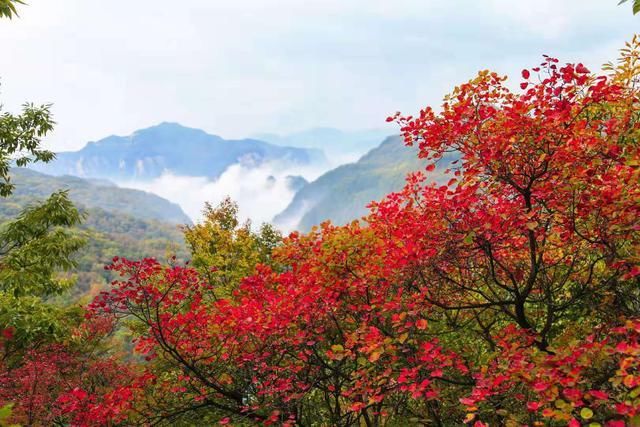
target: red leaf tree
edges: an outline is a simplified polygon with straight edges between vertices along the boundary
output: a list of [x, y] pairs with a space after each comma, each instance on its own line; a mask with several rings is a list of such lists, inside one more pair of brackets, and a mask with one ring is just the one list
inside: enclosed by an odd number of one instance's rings
[[[126, 318], [137, 337], [137, 350], [147, 357], [146, 373], [131, 385], [128, 416], [144, 422], [173, 422], [193, 419], [231, 423], [244, 421], [305, 425], [322, 420], [332, 425], [430, 424], [523, 425], [599, 423], [614, 426], [637, 422], [640, 400], [639, 354], [640, 200], [640, 103], [638, 97], [638, 39], [607, 75], [594, 75], [581, 64], [561, 64], [549, 57], [538, 67], [523, 71], [522, 92], [511, 92], [503, 77], [487, 72], [453, 90], [438, 113], [428, 107], [415, 117], [396, 115], [407, 144], [418, 144], [420, 156], [429, 163], [424, 172], [409, 176], [405, 189], [375, 204], [365, 222], [338, 227], [326, 224], [306, 235], [294, 233], [273, 253], [274, 267], [260, 266], [225, 299], [217, 299], [209, 283], [188, 267], [165, 267], [150, 259], [139, 262], [116, 260], [112, 267], [124, 277], [90, 305], [95, 316]], [[446, 162], [451, 178], [447, 186], [429, 185], [429, 173], [437, 162]]]

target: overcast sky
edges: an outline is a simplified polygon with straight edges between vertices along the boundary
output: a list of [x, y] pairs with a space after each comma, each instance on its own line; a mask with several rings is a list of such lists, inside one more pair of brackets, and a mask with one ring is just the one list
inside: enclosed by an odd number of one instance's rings
[[472, 77], [477, 70], [488, 68], [510, 75], [537, 63], [544, 52], [568, 61], [580, 60], [594, 68], [616, 55], [616, 49], [640, 27], [640, 17], [633, 17], [630, 5], [616, 6], [617, 0], [137, 0], [28, 0], [29, 6], [21, 8], [21, 19], [0, 20], [0, 75], [1, 79], [0, 97], [5, 109], [15, 110], [23, 101], [51, 102], [58, 125], [47, 144], [58, 150], [80, 148], [85, 142], [113, 134], [123, 134], [164, 121], [175, 121], [227, 137], [241, 137], [260, 132], [289, 132], [317, 126], [358, 129], [383, 127], [385, 116], [397, 110], [410, 113], [428, 104], [437, 104], [454, 85]]

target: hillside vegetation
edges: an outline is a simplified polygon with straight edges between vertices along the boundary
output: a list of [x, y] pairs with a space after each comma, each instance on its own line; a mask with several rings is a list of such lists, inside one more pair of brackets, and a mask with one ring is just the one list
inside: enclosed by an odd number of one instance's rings
[[21, 208], [36, 199], [41, 199], [58, 190], [68, 190], [71, 200], [80, 207], [91, 208], [99, 208], [109, 212], [116, 212], [142, 219], [156, 220], [173, 224], [189, 224], [191, 221], [178, 205], [151, 193], [132, 189], [121, 188], [107, 181], [92, 180], [69, 176], [51, 176], [28, 169], [22, 168], [14, 168], [11, 172], [13, 176], [11, 181], [15, 186], [14, 192], [10, 198], [3, 201], [0, 207], [0, 213], [6, 216], [16, 214]]
[[78, 286], [74, 288], [73, 295], [77, 296], [86, 293], [94, 285], [96, 289], [104, 287], [113, 276], [103, 268], [116, 256], [125, 256], [134, 259], [150, 256], [163, 260], [174, 254], [182, 259], [186, 259], [183, 235], [178, 225], [190, 224], [190, 220], [177, 205], [152, 194], [141, 191], [119, 188], [108, 182], [93, 181], [70, 176], [56, 177], [45, 175], [28, 169], [14, 168], [11, 172], [15, 189], [12, 195], [2, 200], [0, 204], [0, 224], [14, 218], [27, 207], [36, 205], [44, 200], [52, 193], [59, 190], [66, 190], [83, 215], [83, 220], [77, 227], [76, 232], [86, 239], [87, 245], [73, 257], [79, 264], [74, 272], [78, 280]]
[[[392, 191], [398, 191], [403, 187], [408, 173], [423, 170], [427, 164], [417, 157], [417, 148], [405, 146], [401, 137], [395, 136], [386, 139], [377, 147], [370, 151], [357, 162], [340, 166], [324, 174], [301, 188], [287, 208], [273, 219], [275, 224], [287, 229], [306, 231], [326, 220], [331, 220], [334, 224], [343, 225], [368, 213], [367, 205], [371, 202], [379, 200]], [[436, 173], [430, 174], [429, 179], [439, 182], [446, 179], [441, 175], [449, 159], [445, 159], [438, 168]]]

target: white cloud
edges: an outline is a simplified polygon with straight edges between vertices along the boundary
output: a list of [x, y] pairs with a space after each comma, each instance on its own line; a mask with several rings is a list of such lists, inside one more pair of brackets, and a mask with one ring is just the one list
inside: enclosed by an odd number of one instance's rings
[[154, 193], [160, 196], [179, 204], [188, 216], [195, 222], [201, 220], [201, 214], [206, 201], [215, 206], [226, 197], [230, 197], [239, 204], [239, 215], [242, 220], [251, 219], [255, 226], [265, 222], [271, 222], [274, 216], [284, 210], [293, 198], [295, 192], [287, 183], [287, 176], [298, 175], [310, 180], [316, 178], [323, 170], [309, 167], [301, 168], [293, 168], [274, 163], [267, 163], [258, 167], [242, 164], [235, 164], [226, 169], [224, 173], [215, 181], [205, 177], [183, 176], [175, 175], [168, 171], [158, 178], [148, 182], [139, 181], [117, 182], [120, 187], [134, 188]]

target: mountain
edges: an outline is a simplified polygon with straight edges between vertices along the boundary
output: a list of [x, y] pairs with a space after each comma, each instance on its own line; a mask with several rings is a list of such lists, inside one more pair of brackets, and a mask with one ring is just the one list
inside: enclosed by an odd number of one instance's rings
[[215, 135], [211, 135], [201, 130], [185, 127], [178, 124], [165, 122], [149, 128], [137, 131], [129, 136], [110, 136], [95, 142], [89, 142], [83, 149], [73, 152], [61, 152], [53, 162], [33, 165], [35, 170], [54, 175], [72, 175], [81, 177], [104, 178], [116, 181], [149, 180], [159, 177], [166, 170], [176, 175], [197, 176], [216, 178], [231, 165], [239, 163], [251, 165], [258, 165], [268, 162], [282, 162], [287, 165], [294, 164], [305, 165], [326, 163], [326, 159], [321, 150], [274, 145], [257, 139], [227, 140]]
[[75, 294], [79, 295], [88, 291], [101, 289], [115, 278], [111, 271], [104, 271], [104, 266], [111, 262], [114, 256], [135, 260], [151, 257], [161, 260], [168, 260], [172, 255], [176, 255], [179, 260], [183, 261], [189, 258], [180, 226], [152, 219], [142, 219], [116, 211], [108, 211], [98, 208], [83, 209], [87, 217], [80, 228], [87, 238], [87, 244], [77, 255], [78, 267], [74, 273], [79, 277]]
[[[417, 157], [417, 148], [404, 146], [401, 136], [387, 137], [377, 148], [372, 150], [355, 163], [343, 165], [324, 174], [298, 191], [293, 200], [285, 210], [274, 218], [274, 223], [282, 229], [307, 231], [313, 226], [330, 219], [334, 224], [343, 224], [367, 214], [368, 210], [366, 206], [372, 201], [379, 200], [389, 193], [402, 189], [407, 173], [424, 169], [426, 163]], [[443, 172], [446, 161], [434, 171], [429, 174], [429, 178], [437, 182], [446, 181]]]
[[15, 217], [26, 207], [45, 199], [54, 191], [61, 189], [68, 190], [71, 198], [86, 216], [78, 230], [87, 238], [87, 245], [77, 254], [78, 268], [74, 273], [78, 279], [78, 285], [74, 292], [74, 296], [96, 291], [102, 288], [113, 279], [112, 274], [103, 268], [115, 255], [135, 260], [151, 256], [162, 260], [175, 253], [180, 260], [188, 257], [184, 243], [183, 236], [178, 224], [190, 223], [189, 219], [178, 206], [154, 195], [136, 190], [123, 189], [105, 181], [87, 180], [70, 176], [54, 177], [26, 169], [15, 168], [11, 170], [12, 181], [16, 186], [14, 193], [0, 202], [0, 226], [5, 222]]
[[380, 142], [392, 132], [388, 130], [380, 129], [357, 131], [344, 131], [332, 128], [324, 127], [320, 127], [286, 135], [280, 135], [268, 133], [254, 135], [257, 139], [284, 146], [288, 146], [310, 148], [322, 149], [334, 163], [340, 163], [345, 159], [352, 161], [360, 157], [371, 149], [376, 147]]
[[2, 210], [7, 211], [14, 205], [13, 211], [17, 213], [20, 207], [36, 199], [43, 199], [47, 197], [53, 192], [61, 189], [69, 191], [71, 198], [78, 207], [88, 208], [98, 208], [110, 212], [117, 212], [137, 218], [144, 219], [151, 219], [173, 224], [190, 224], [191, 222], [189, 218], [178, 205], [151, 193], [138, 190], [121, 188], [112, 183], [102, 180], [85, 179], [69, 176], [52, 176], [24, 168], [13, 168], [12, 173], [12, 181], [16, 187], [12, 197], [2, 201]]

